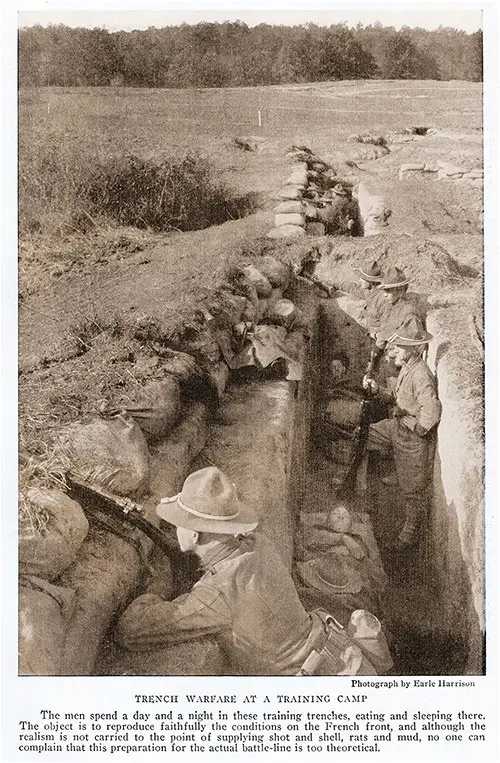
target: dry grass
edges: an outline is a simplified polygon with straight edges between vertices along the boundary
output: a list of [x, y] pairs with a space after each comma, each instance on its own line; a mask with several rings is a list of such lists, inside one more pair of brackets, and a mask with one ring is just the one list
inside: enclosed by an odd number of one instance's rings
[[[263, 239], [272, 224], [272, 214], [264, 212], [200, 232], [161, 234], [148, 229], [122, 227], [74, 201], [75, 187], [118, 157], [134, 154], [142, 167], [157, 166], [167, 154], [180, 160], [195, 148], [211, 159], [221, 178], [242, 191], [274, 192], [290, 171], [283, 156], [288, 145], [304, 143], [320, 156], [327, 156], [351, 134], [369, 132], [385, 135], [413, 124], [473, 128], [481, 125], [480, 85], [466, 84], [459, 88], [443, 83], [387, 83], [339, 82], [311, 86], [199, 91], [166, 91], [101, 88], [38, 90], [20, 94], [20, 183], [30, 190], [30, 205], [20, 206], [24, 222], [20, 245], [20, 326], [22, 371], [20, 383], [21, 441], [30, 455], [40, 455], [42, 447], [63, 424], [95, 413], [101, 401], [122, 393], [131, 395], [157, 373], [154, 364], [165, 345], [181, 347], [186, 325], [196, 325], [196, 307], [230, 279], [233, 266], [268, 252], [295, 266], [318, 240], [288, 244]], [[438, 184], [419, 189], [424, 201], [416, 207], [409, 184], [392, 191], [403, 199], [402, 214], [395, 212], [390, 225], [422, 217], [438, 231], [445, 215], [450, 231], [458, 218], [461, 232], [471, 233], [475, 227], [468, 224], [469, 195]], [[437, 248], [416, 250], [416, 236], [406, 241], [399, 235], [392, 254], [411, 270], [417, 288], [428, 288], [436, 274], [441, 289], [452, 276], [457, 284], [471, 281], [463, 268], [452, 272], [441, 262], [432, 265], [434, 271], [419, 272], [420, 260], [431, 263]], [[343, 239], [336, 243], [336, 272], [343, 268], [349, 279], [353, 264], [366, 256], [367, 241]], [[392, 183], [400, 163], [418, 146], [410, 144], [371, 164], [370, 173]], [[249, 152], [234, 148], [234, 135], [259, 135], [259, 152]], [[432, 204], [441, 193], [449, 214]], [[466, 247], [458, 262], [467, 267], [470, 255]], [[260, 130], [255, 118], [259, 108], [264, 119]], [[384, 236], [369, 244], [378, 251]], [[463, 112], [464, 97], [473, 111]], [[429, 231], [422, 228], [421, 242]]]

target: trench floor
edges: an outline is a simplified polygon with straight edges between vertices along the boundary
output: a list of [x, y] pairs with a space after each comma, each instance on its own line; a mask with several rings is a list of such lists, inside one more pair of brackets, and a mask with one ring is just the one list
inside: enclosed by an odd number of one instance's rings
[[[424, 534], [417, 546], [406, 552], [397, 552], [388, 548], [387, 544], [396, 536], [402, 526], [402, 512], [398, 496], [397, 485], [386, 486], [380, 482], [381, 464], [376, 462], [371, 467], [369, 486], [366, 499], [361, 502], [353, 498], [353, 508], [357, 511], [369, 511], [388, 580], [383, 602], [384, 626], [389, 638], [395, 666], [390, 672], [395, 675], [458, 675], [462, 673], [467, 657], [466, 643], [447, 634], [439, 618], [444, 595], [436, 583], [428, 541]], [[317, 511], [328, 510], [334, 491], [332, 486], [333, 464], [324, 456], [313, 449], [305, 475], [307, 503]]]

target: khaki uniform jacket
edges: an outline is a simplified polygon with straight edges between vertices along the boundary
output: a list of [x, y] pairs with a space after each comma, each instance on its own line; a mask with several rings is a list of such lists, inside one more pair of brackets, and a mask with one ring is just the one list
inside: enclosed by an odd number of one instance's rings
[[382, 347], [396, 331], [404, 320], [410, 317], [415, 317], [422, 323], [422, 317], [419, 309], [417, 305], [404, 296], [400, 298], [396, 304], [391, 305], [382, 293], [385, 304], [380, 303], [379, 310], [379, 328], [376, 332], [376, 344]]
[[372, 288], [368, 293], [362, 316], [362, 322], [371, 335], [375, 335], [383, 323], [384, 319], [388, 317], [389, 307], [387, 300], [382, 292], [376, 288]]
[[303, 608], [288, 570], [284, 566], [274, 546], [261, 533], [255, 533], [239, 541], [232, 539], [220, 543], [214, 555], [202, 561], [206, 572], [188, 593], [172, 601], [165, 601], [153, 594], [142, 595], [132, 602], [119, 621], [116, 634], [117, 641], [126, 648], [148, 650], [210, 634], [216, 634], [230, 665], [230, 673], [245, 675], [296, 675], [324, 630], [321, 620], [314, 613], [310, 614]]
[[427, 431], [437, 425], [441, 416], [442, 407], [437, 394], [436, 381], [427, 364], [422, 358], [412, 357], [401, 369], [396, 383], [395, 394], [397, 406], [408, 413], [400, 421], [413, 432], [417, 423]]

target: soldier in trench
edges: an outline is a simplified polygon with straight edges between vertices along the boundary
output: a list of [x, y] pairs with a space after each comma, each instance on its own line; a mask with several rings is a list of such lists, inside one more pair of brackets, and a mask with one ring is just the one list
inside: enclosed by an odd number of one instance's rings
[[361, 318], [363, 324], [373, 338], [380, 327], [383, 316], [387, 311], [387, 302], [383, 292], [377, 287], [382, 283], [383, 276], [381, 268], [377, 260], [366, 262], [356, 269], [359, 274], [359, 282], [365, 298], [365, 302]]
[[422, 326], [421, 322], [414, 316], [410, 316], [402, 324], [394, 335], [389, 338], [388, 349], [395, 363], [400, 369], [394, 392], [384, 388], [367, 375], [363, 380], [363, 386], [392, 404], [392, 416], [370, 425], [366, 453], [358, 471], [357, 491], [362, 493], [367, 488], [366, 480], [369, 452], [374, 451], [393, 456], [397, 479], [403, 500], [404, 510], [404, 523], [393, 547], [398, 550], [404, 550], [417, 543], [426, 513], [426, 498], [429, 481], [430, 450], [433, 446], [433, 435], [441, 417], [441, 404], [438, 397], [435, 379], [422, 355], [432, 337]]
[[318, 209], [318, 220], [324, 224], [326, 235], [352, 235], [354, 231], [355, 223], [357, 217], [354, 202], [350, 199], [346, 190], [339, 182], [331, 190], [328, 196], [323, 196], [321, 201], [325, 203], [325, 207]]
[[[377, 669], [387, 670], [392, 663], [380, 625], [374, 616], [366, 612], [378, 625], [377, 637], [364, 640], [348, 636], [346, 630], [324, 610], [306, 611], [300, 602], [292, 579], [271, 542], [261, 533], [255, 531], [259, 522], [253, 511], [239, 500], [235, 485], [217, 467], [208, 467], [192, 473], [185, 481], [181, 493], [171, 498], [164, 498], [156, 509], [160, 517], [176, 527], [180, 550], [192, 551], [199, 557], [204, 573], [189, 593], [167, 602], [152, 592], [141, 595], [126, 609], [117, 626], [116, 639], [124, 648], [147, 651], [214, 634], [227, 660], [229, 675], [334, 675], [375, 674], [373, 644], [379, 645]], [[363, 653], [370, 641], [370, 661]]]
[[[374, 325], [369, 330], [375, 341], [371, 354], [370, 365], [372, 374], [379, 370], [389, 338], [394, 334], [404, 321], [410, 318], [419, 323], [424, 329], [424, 322], [418, 305], [407, 297], [409, 279], [399, 267], [389, 267], [384, 273], [377, 288], [381, 293], [382, 298], [371, 302], [371, 314], [370, 319]], [[387, 381], [392, 376], [389, 359], [381, 375], [383, 380]]]

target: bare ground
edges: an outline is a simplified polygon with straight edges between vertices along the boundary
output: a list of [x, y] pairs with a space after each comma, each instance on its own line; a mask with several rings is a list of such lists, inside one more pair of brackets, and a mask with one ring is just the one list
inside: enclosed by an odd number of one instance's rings
[[[102, 398], [154, 376], [154, 360], [147, 342], [127, 339], [119, 330], [153, 320], [166, 325], [220, 283], [228, 264], [262, 248], [265, 234], [272, 225], [272, 196], [289, 174], [291, 163], [284, 155], [292, 143], [305, 143], [355, 181], [368, 180], [384, 198], [392, 213], [385, 234], [368, 239], [330, 240], [338, 286], [351, 281], [353, 266], [372, 253], [409, 271], [415, 291], [465, 301], [481, 323], [482, 279], [481, 188], [463, 181], [438, 181], [432, 176], [398, 180], [399, 166], [406, 162], [431, 162], [439, 158], [470, 168], [481, 166], [481, 87], [469, 83], [345, 82], [300, 86], [198, 91], [103, 91], [97, 89], [37, 91], [21, 95], [21, 139], [39, 138], [49, 132], [70, 147], [91, 136], [103, 156], [130, 150], [149, 157], [196, 148], [209, 155], [238, 192], [260, 194], [263, 210], [254, 215], [203, 231], [165, 234], [92, 225], [87, 233], [49, 239], [34, 235], [22, 238], [20, 245], [19, 356], [20, 360], [20, 415], [28, 441], [30, 429], [41, 437], [45, 428], [77, 415], [97, 404]], [[391, 153], [375, 161], [366, 160], [366, 146], [347, 139], [354, 133], [384, 134]], [[288, 247], [267, 242], [284, 259], [298, 260], [312, 241]], [[400, 134], [414, 124], [440, 128], [438, 134], [421, 137]], [[254, 137], [257, 151], [243, 151], [234, 145], [234, 136]], [[263, 128], [256, 127], [257, 108], [263, 114]]]

